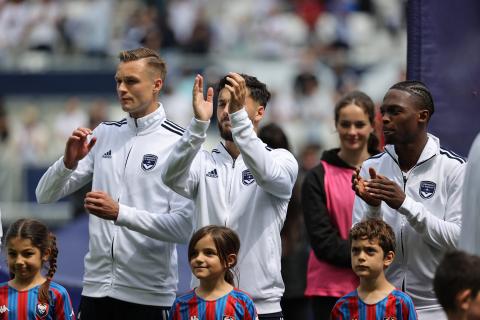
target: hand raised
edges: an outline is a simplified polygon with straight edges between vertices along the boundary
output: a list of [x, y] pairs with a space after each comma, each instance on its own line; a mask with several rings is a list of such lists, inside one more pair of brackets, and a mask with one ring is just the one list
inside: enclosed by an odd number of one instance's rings
[[[352, 188], [355, 192], [358, 197], [359, 197], [369, 205], [372, 206], [378, 206], [381, 204], [381, 200], [373, 197], [369, 194], [366, 188], [366, 183], [367, 183], [360, 175], [360, 169], [356, 169], [353, 174], [352, 177]], [[369, 173], [371, 178], [376, 178], [377, 174], [373, 168], [369, 168]]]
[[107, 220], [116, 220], [119, 212], [119, 206], [118, 202], [114, 201], [107, 193], [100, 191], [93, 191], [87, 193], [84, 201], [84, 206], [87, 211], [92, 214], [100, 218]]
[[246, 86], [245, 79], [237, 73], [230, 72], [227, 77], [228, 84], [225, 85], [225, 87], [230, 93], [231, 97], [229, 105], [229, 111], [228, 109], [229, 115], [233, 113], [240, 110], [245, 105], [246, 101], [247, 88]]
[[85, 157], [88, 153], [92, 149], [96, 142], [96, 137], [92, 137], [89, 143], [87, 143], [87, 138], [92, 132], [92, 130], [88, 128], [77, 128], [68, 139], [66, 145], [64, 155], [64, 163], [67, 168], [72, 169], [76, 167], [79, 161]]
[[192, 93], [192, 102], [194, 115], [196, 119], [204, 121], [209, 121], [213, 114], [213, 88], [209, 87], [207, 91], [207, 96], [205, 101], [203, 90], [203, 78], [201, 75], [197, 75], [194, 82]]

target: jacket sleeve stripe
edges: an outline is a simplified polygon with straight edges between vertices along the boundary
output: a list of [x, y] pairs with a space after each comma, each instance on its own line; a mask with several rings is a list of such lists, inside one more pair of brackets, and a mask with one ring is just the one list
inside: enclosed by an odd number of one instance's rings
[[443, 155], [447, 156], [447, 157], [458, 161], [463, 164], [463, 163], [467, 162], [462, 157], [455, 155], [452, 153], [446, 150], [442, 149], [440, 149], [440, 154]]
[[171, 127], [169, 127], [166, 123], [162, 123], [161, 126], [168, 130], [181, 136], [183, 135], [183, 132], [177, 129], [175, 129]]
[[181, 131], [185, 131], [185, 128], [182, 127], [167, 119], [165, 121], [166, 125], [167, 124], [174, 128], [175, 128]]

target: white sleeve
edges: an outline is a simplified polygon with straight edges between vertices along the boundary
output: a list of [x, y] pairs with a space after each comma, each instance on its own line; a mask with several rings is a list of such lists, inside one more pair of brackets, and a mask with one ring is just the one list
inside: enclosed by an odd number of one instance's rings
[[469, 153], [463, 189], [462, 209], [463, 213], [461, 233], [459, 243], [459, 249], [463, 250], [471, 254], [480, 255], [480, 214], [480, 172], [479, 168], [480, 158], [480, 133], [474, 141]]
[[446, 248], [453, 249], [457, 247], [458, 241], [460, 235], [462, 218], [462, 209], [461, 205], [463, 182], [464, 178], [465, 164], [461, 164], [447, 178], [447, 201], [444, 215], [444, 219], [439, 218], [428, 211], [422, 203], [415, 201], [407, 195], [398, 212], [406, 217], [409, 223], [418, 233], [422, 235], [425, 241], [436, 248]]
[[92, 149], [88, 155], [78, 163], [77, 167], [73, 170], [66, 168], [62, 157], [53, 164], [45, 173], [40, 180], [37, 186], [36, 191], [37, 202], [41, 204], [55, 202], [63, 197], [72, 193], [85, 185], [92, 180], [93, 172], [93, 160]]
[[2, 220], [1, 209], [0, 207], [0, 248], [1, 246], [1, 240], [3, 236], [3, 228], [1, 220]]
[[298, 163], [292, 154], [288, 151], [284, 149], [278, 149], [271, 151], [268, 150], [263, 142], [257, 137], [252, 124], [244, 108], [230, 115], [232, 126], [232, 133], [234, 141], [240, 150], [245, 163], [255, 178], [257, 184], [266, 191], [279, 198], [288, 199], [291, 197], [292, 190], [298, 174]]
[[[352, 226], [361, 221], [371, 218], [383, 219], [383, 214], [381, 210], [381, 206], [371, 206], [364, 201], [359, 197], [355, 195], [352, 217]], [[360, 172], [360, 176], [367, 180], [369, 179], [368, 166], [362, 165]]]
[[167, 194], [169, 201], [169, 212], [161, 213], [154, 213], [119, 204], [119, 213], [115, 224], [119, 226], [123, 226], [155, 239], [169, 242], [182, 243], [188, 243], [193, 230], [193, 216], [194, 208], [193, 201], [185, 198], [171, 191]]
[[199, 181], [199, 174], [201, 158], [197, 156], [202, 144], [206, 138], [206, 132], [210, 122], [208, 121], [201, 121], [193, 118], [189, 126], [181, 138], [175, 145], [166, 162], [166, 165], [162, 173], [162, 179], [165, 185], [166, 185], [177, 193], [187, 198], [192, 199], [195, 197]]

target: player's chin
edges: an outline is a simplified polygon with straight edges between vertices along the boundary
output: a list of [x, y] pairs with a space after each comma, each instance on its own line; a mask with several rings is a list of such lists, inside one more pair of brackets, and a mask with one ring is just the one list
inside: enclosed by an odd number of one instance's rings
[[208, 278], [207, 277], [207, 275], [202, 273], [193, 273], [193, 274], [196, 278], [200, 280]]

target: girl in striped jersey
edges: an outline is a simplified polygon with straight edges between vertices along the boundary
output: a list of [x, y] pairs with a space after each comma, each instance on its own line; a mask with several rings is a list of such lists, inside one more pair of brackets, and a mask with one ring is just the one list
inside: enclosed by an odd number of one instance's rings
[[[19, 320], [34, 320], [75, 319], [69, 295], [63, 287], [51, 281], [56, 269], [56, 263], [58, 251], [56, 245], [56, 238], [43, 223], [32, 219], [20, 219], [11, 225], [7, 232], [5, 241], [6, 245], [8, 267], [12, 278], [10, 281], [0, 284], [0, 320], [14, 319]], [[41, 270], [47, 263], [49, 268], [46, 276], [42, 275]]]
[[170, 311], [170, 320], [253, 320], [258, 318], [253, 302], [249, 296], [235, 287], [233, 269], [237, 263], [237, 258], [240, 247], [240, 242], [237, 234], [232, 230], [226, 227], [209, 225], [196, 231], [189, 242], [188, 253], [192, 274], [199, 279], [200, 285], [190, 292], [176, 299]]

